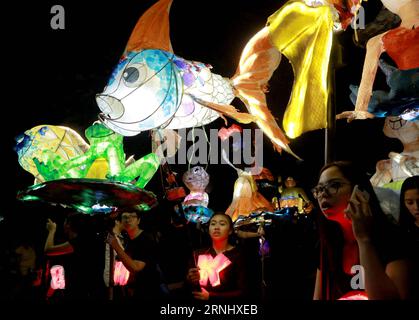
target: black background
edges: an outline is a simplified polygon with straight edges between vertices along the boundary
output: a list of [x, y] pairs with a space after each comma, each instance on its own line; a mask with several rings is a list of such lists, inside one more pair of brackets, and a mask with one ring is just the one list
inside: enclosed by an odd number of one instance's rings
[[[13, 149], [15, 136], [35, 126], [43, 124], [60, 125], [71, 127], [83, 135], [84, 129], [97, 119], [99, 111], [94, 98], [95, 94], [101, 92], [113, 68], [117, 64], [132, 30], [141, 14], [155, 2], [150, 0], [97, 2], [91, 1], [47, 1], [8, 4], [3, 11], [2, 30], [4, 44], [2, 48], [3, 73], [2, 108], [3, 123], [1, 143], [3, 184], [1, 214], [13, 227], [6, 230], [13, 231], [17, 229], [36, 234], [44, 233], [45, 213], [56, 210], [37, 204], [22, 204], [15, 200], [16, 192], [33, 184], [33, 176], [18, 165], [17, 156]], [[242, 50], [249, 39], [264, 26], [269, 15], [276, 11], [285, 1], [222, 0], [200, 1], [175, 0], [171, 7], [170, 16], [171, 40], [175, 54], [189, 60], [201, 61], [212, 65], [214, 73], [230, 78], [234, 73]], [[331, 147], [332, 158], [362, 161], [367, 171], [373, 175], [377, 160], [385, 159], [390, 151], [400, 152], [402, 148], [400, 141], [385, 137], [382, 131], [384, 118], [353, 122], [337, 121]], [[304, 134], [291, 142], [290, 147], [305, 161], [299, 162], [286, 153], [275, 153], [269, 140], [264, 137], [264, 165], [276, 175], [293, 175], [301, 186], [308, 190], [316, 183], [318, 171], [323, 164], [325, 151], [324, 130], [316, 130]], [[357, 84], [360, 80], [365, 49], [355, 45], [352, 39], [354, 31], [350, 28], [334, 38], [343, 46], [343, 58], [345, 65], [336, 70], [335, 108], [337, 113], [353, 109], [349, 96], [349, 84]], [[271, 110], [281, 127], [283, 114], [289, 98], [293, 81], [292, 67], [283, 55], [281, 64], [270, 81], [270, 91], [267, 96]], [[210, 207], [216, 210], [225, 210], [231, 201], [236, 173], [228, 165], [210, 165], [207, 170], [211, 176], [210, 195]], [[126, 156], [134, 154], [138, 158], [151, 151], [149, 134], [145, 132], [137, 136], [124, 138]], [[65, 10], [65, 30], [53, 30], [50, 25], [52, 5], [61, 4]], [[367, 22], [372, 21], [381, 7], [380, 1], [369, 1], [364, 4]], [[146, 188], [161, 197], [163, 192], [158, 172]], [[207, 128], [220, 128], [225, 124], [219, 118]], [[186, 170], [186, 166], [172, 166], [173, 170], [181, 174]], [[233, 104], [244, 110], [239, 100], [235, 99]], [[252, 124], [244, 127], [255, 128]]]

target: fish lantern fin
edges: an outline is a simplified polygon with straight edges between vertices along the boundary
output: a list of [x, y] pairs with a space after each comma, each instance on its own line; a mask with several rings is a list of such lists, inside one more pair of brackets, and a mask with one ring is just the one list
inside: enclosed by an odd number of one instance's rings
[[128, 52], [134, 51], [137, 52], [146, 49], [160, 49], [169, 52], [173, 52], [172, 46], [170, 41], [169, 20], [169, 13], [172, 0], [160, 0], [151, 7], [141, 16], [133, 30], [126, 46], [124, 55]]

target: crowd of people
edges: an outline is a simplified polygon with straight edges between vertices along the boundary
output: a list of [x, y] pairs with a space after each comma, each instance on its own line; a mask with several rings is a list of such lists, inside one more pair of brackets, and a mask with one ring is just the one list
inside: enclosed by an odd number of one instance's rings
[[[92, 229], [91, 216], [73, 212], [67, 214], [62, 226], [49, 218], [46, 223], [47, 234], [42, 252], [36, 252], [34, 246], [23, 240], [9, 254], [9, 268], [13, 256], [15, 268], [15, 281], [9, 279], [9, 286], [13, 288], [8, 298], [37, 299], [51, 301], [80, 299], [103, 300], [205, 301], [226, 302], [250, 299], [260, 302], [277, 299], [326, 300], [349, 299], [417, 299], [419, 288], [419, 247], [419, 176], [410, 177], [404, 181], [400, 194], [400, 217], [397, 224], [389, 220], [383, 212], [378, 199], [366, 174], [350, 162], [339, 161], [328, 164], [321, 169], [317, 185], [312, 190], [311, 212], [301, 214], [298, 209], [290, 219], [279, 219], [257, 224], [254, 232], [244, 232], [235, 228], [232, 218], [224, 212], [215, 212], [206, 224], [174, 221], [171, 214], [165, 223], [146, 222], [150, 215], [131, 207], [122, 208], [102, 220], [101, 227]], [[63, 265], [62, 279], [51, 279], [61, 275], [50, 272]], [[53, 281], [66, 286], [52, 285]]]

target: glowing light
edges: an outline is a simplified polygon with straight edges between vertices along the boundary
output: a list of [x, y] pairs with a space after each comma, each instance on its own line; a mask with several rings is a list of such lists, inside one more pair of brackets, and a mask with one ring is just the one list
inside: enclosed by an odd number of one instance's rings
[[16, 150], [19, 156], [19, 162], [24, 169], [32, 173], [39, 182], [70, 178], [108, 179], [112, 181], [130, 183], [137, 179], [134, 185], [143, 189], [157, 171], [160, 161], [156, 154], [150, 153], [125, 167], [125, 156], [123, 148], [123, 136], [110, 130], [100, 123], [95, 123], [86, 129], [85, 134], [90, 143], [88, 144], [73, 130], [69, 128], [44, 125], [36, 127], [27, 131], [17, 139]]
[[220, 285], [220, 280], [219, 273], [231, 264], [231, 261], [224, 255], [221, 253], [213, 258], [210, 254], [200, 255], [198, 257], [198, 262], [197, 264], [199, 268], [200, 278], [200, 285], [203, 286], [207, 285], [208, 281], [210, 282], [213, 287]]
[[55, 265], [51, 267], [50, 271], [51, 277], [51, 281], [50, 285], [52, 289], [56, 290], [57, 289], [65, 289], [65, 272], [63, 266], [59, 265]]
[[367, 294], [363, 291], [351, 291], [349, 292], [337, 300], [369, 300]]
[[268, 23], [272, 42], [277, 49], [289, 59], [293, 67], [295, 79], [291, 97], [284, 116], [283, 126], [288, 136], [294, 138], [307, 131], [323, 128], [327, 127], [327, 103], [328, 99], [327, 74], [332, 43], [333, 27], [333, 21], [330, 6], [310, 7], [300, 2], [289, 2], [269, 18]]
[[123, 286], [127, 284], [129, 277], [130, 273], [126, 268], [121, 261], [116, 261], [114, 265], [114, 284], [117, 285]]

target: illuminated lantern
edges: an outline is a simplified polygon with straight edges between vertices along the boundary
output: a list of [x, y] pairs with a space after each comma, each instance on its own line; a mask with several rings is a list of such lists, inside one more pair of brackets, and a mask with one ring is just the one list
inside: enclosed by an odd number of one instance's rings
[[389, 188], [397, 191], [400, 190], [402, 184], [405, 179], [410, 176], [419, 175], [419, 150], [417, 142], [419, 134], [419, 120], [413, 121], [408, 121], [396, 116], [397, 117], [386, 117], [383, 132], [387, 137], [399, 139], [403, 146], [403, 150], [399, 153], [393, 152], [389, 152], [389, 159], [377, 161], [375, 174], [371, 178], [371, 183], [376, 187], [380, 187]]
[[36, 164], [34, 163], [34, 159], [41, 159], [44, 151], [47, 150], [56, 155], [64, 161], [66, 161], [81, 155], [85, 153], [89, 148], [89, 146], [79, 134], [70, 128], [62, 126], [42, 125], [33, 128], [16, 137], [16, 143], [15, 150], [18, 155], [18, 160], [21, 166], [35, 177], [37, 183], [45, 181], [44, 177], [39, 174]]
[[203, 224], [208, 222], [214, 213], [212, 209], [205, 207], [201, 205], [182, 205], [182, 209], [181, 211], [179, 206], [175, 206], [175, 210], [176, 214], [180, 216], [185, 218], [188, 221], [194, 223], [199, 223]]
[[[417, 26], [417, 19], [410, 18], [419, 16], [419, 8], [417, 1], [405, 0], [381, 0], [385, 7], [401, 18], [401, 24], [397, 27], [374, 36], [368, 40], [361, 81], [359, 86], [351, 86], [351, 99], [355, 106], [355, 111], [345, 111], [338, 115], [336, 119], [348, 118], [348, 120], [392, 116], [400, 116], [406, 120], [414, 120], [419, 118], [419, 98], [418, 94], [419, 78], [419, 37], [419, 30]], [[386, 76], [386, 81], [390, 89], [390, 92], [380, 91], [373, 91], [378, 65]], [[393, 60], [396, 68], [379, 59], [384, 52]]]
[[228, 139], [233, 133], [242, 133], [243, 131], [243, 130], [239, 125], [235, 124], [233, 124], [228, 128], [224, 127], [220, 129], [218, 133], [218, 137], [223, 141]]
[[[287, 140], [266, 105], [265, 90], [268, 81], [279, 63], [277, 50], [271, 46], [264, 48], [253, 57], [248, 56], [244, 53], [238, 72], [231, 80], [211, 72], [211, 66], [200, 62], [186, 60], [173, 53], [169, 35], [169, 10], [172, 0], [160, 0], [144, 13], [133, 30], [125, 51], [102, 93], [95, 97], [101, 111], [100, 118], [106, 126], [123, 135], [130, 136], [138, 134], [142, 131], [159, 128], [178, 129], [205, 125], [224, 115], [243, 123], [256, 122], [272, 141], [278, 151], [285, 150], [292, 153]], [[230, 104], [236, 95], [244, 102], [250, 113], [240, 113]], [[273, 50], [277, 55], [267, 63], [266, 57], [272, 55]], [[245, 53], [250, 52], [245, 47]], [[258, 78], [262, 72], [263, 76]]]
[[369, 300], [367, 294], [363, 291], [351, 291], [349, 292], [337, 300]]
[[183, 205], [202, 206], [207, 207], [209, 202], [209, 197], [205, 190], [209, 182], [209, 178], [210, 178], [208, 174], [203, 167], [196, 166], [185, 172], [182, 179], [183, 181], [190, 191], [190, 193], [184, 198]]
[[123, 148], [123, 136], [110, 130], [100, 123], [95, 123], [86, 129], [85, 134], [90, 144], [85, 143], [83, 139], [74, 131], [66, 127], [39, 126], [27, 131], [17, 139], [17, 144], [15, 148], [18, 154], [20, 163], [25, 169], [34, 174], [38, 181], [47, 181], [70, 178], [96, 178], [128, 183], [132, 182], [136, 179], [136, 186], [143, 189], [159, 168], [160, 160], [153, 152], [125, 166], [125, 156]]
[[213, 258], [210, 254], [200, 255], [198, 256], [198, 260], [197, 264], [199, 268], [200, 278], [199, 282], [201, 286], [206, 286], [209, 280], [212, 287], [220, 285], [220, 280], [219, 273], [231, 264], [231, 262], [224, 254], [220, 253]]
[[[219, 137], [221, 141], [227, 141], [231, 136], [233, 137], [233, 141], [232, 145], [233, 149], [233, 152], [241, 151], [242, 147], [242, 135], [243, 130], [239, 125], [235, 124], [233, 124], [228, 128], [224, 127], [219, 130], [218, 133], [218, 137]], [[228, 158], [226, 152], [222, 147], [222, 155], [223, 159], [233, 167], [234, 167], [227, 158]]]
[[24, 201], [42, 201], [55, 205], [59, 204], [65, 207], [70, 207], [80, 212], [87, 213], [107, 213], [119, 206], [135, 206], [144, 211], [149, 210], [158, 203], [155, 195], [143, 189], [156, 172], [160, 164], [160, 158], [154, 153], [148, 154], [136, 161], [131, 157], [126, 160], [123, 148], [123, 137], [98, 122], [87, 128], [85, 133], [91, 145], [84, 142], [82, 138], [71, 129], [51, 126], [41, 126], [27, 131], [17, 139], [16, 149], [21, 165], [37, 177], [35, 185], [19, 192], [17, 198]]
[[233, 221], [236, 221], [239, 216], [247, 216], [257, 209], [263, 208], [268, 211], [272, 211], [273, 209], [272, 204], [259, 193], [254, 179], [251, 173], [238, 169], [237, 168], [238, 177], [234, 185], [233, 197], [232, 201], [230, 205], [227, 209], [225, 213], [231, 217]]
[[55, 290], [58, 289], [65, 289], [65, 274], [63, 266], [59, 265], [55, 265], [51, 267], [50, 272], [51, 276], [51, 280], [50, 287]]
[[126, 268], [121, 261], [115, 261], [114, 268], [114, 273], [113, 277], [114, 281], [114, 284], [117, 285], [123, 286], [127, 284], [129, 277], [130, 273]]

